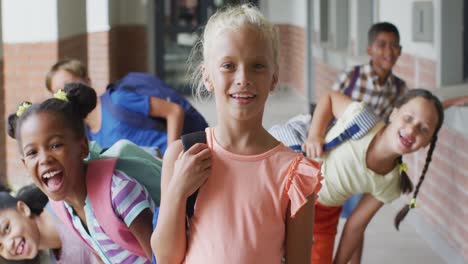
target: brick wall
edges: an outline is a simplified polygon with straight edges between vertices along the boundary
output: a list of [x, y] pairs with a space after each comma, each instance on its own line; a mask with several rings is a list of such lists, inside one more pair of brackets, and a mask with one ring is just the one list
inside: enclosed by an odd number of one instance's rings
[[57, 49], [58, 58], [62, 59], [63, 58], [75, 58], [81, 60], [86, 66], [88, 57], [87, 58], [88, 51], [87, 34], [81, 34], [79, 35], [66, 38], [59, 41], [58, 50]]
[[[1, 183], [5, 183], [6, 179], [6, 158], [7, 160], [6, 153], [6, 148], [4, 147], [0, 149], [0, 181]], [[0, 102], [5, 102], [4, 88], [3, 67], [3, 60], [0, 60]], [[0, 146], [5, 146], [6, 142], [5, 141], [6, 139], [5, 134], [6, 136], [6, 131], [5, 122], [1, 122], [0, 125]], [[3, 107], [1, 108], [0, 109], [0, 116], [4, 116], [5, 114], [5, 108]]]
[[127, 26], [123, 25], [111, 29], [109, 32], [96, 32], [88, 34], [88, 69], [90, 78], [95, 89], [98, 93], [102, 93], [110, 82], [116, 81], [127, 73], [133, 71], [137, 71], [144, 72], [148, 71], [147, 45], [146, 26]]
[[[432, 228], [432, 230], [438, 233], [452, 248], [463, 255], [465, 259], [468, 259], [468, 228], [464, 222], [468, 217], [468, 209], [466, 206], [468, 202], [468, 162], [468, 136], [443, 127], [440, 132], [436, 148], [426, 176], [418, 196], [418, 209], [414, 212], [422, 216]], [[409, 165], [410, 169], [409, 173], [414, 183], [417, 182], [426, 159], [426, 152], [423, 150], [406, 157], [405, 158]], [[405, 200], [410, 200], [406, 196]]]
[[437, 71], [437, 66], [436, 62], [432, 60], [411, 55], [412, 54], [403, 53], [400, 57], [395, 66], [394, 71], [396, 75], [404, 79], [407, 83], [408, 87], [413, 88], [424, 88], [432, 90], [436, 87], [437, 83], [436, 79]]
[[[280, 39], [280, 76], [279, 85], [286, 85], [296, 90], [300, 93], [306, 95], [305, 84], [306, 78], [305, 73], [307, 55], [305, 42], [306, 42], [305, 30], [304, 28], [292, 25], [281, 24], [277, 26]], [[313, 67], [314, 73], [314, 81], [313, 85], [314, 89], [313, 93], [315, 98], [320, 98], [337, 80], [340, 70], [333, 67], [318, 58], [314, 57]], [[314, 36], [313, 40], [315, 45], [320, 45], [320, 32], [314, 31]]]
[[342, 71], [333, 67], [321, 60], [315, 57], [314, 60], [314, 90], [314, 94], [315, 98], [319, 99], [323, 94], [330, 90], [333, 84], [338, 80], [338, 76]]
[[93, 88], [95, 88], [98, 94], [102, 93], [111, 79], [111, 74], [110, 65], [112, 65], [111, 61], [110, 44], [110, 32], [106, 31], [107, 32], [97, 32], [89, 33], [87, 37], [88, 41], [88, 73], [91, 80]]
[[111, 80], [119, 79], [129, 72], [136, 72], [134, 71], [144, 72], [148, 71], [148, 67], [147, 37], [146, 26], [119, 26], [111, 30], [111, 34], [110, 49], [112, 53], [111, 62], [114, 67], [112, 70]]
[[304, 28], [291, 25], [276, 25], [279, 33], [279, 43], [280, 56], [279, 60], [280, 70], [279, 85], [285, 85], [293, 88], [299, 91], [300, 93], [305, 94], [305, 65], [306, 61], [305, 42], [305, 32]]
[[[46, 72], [52, 64], [57, 60], [58, 56], [57, 52], [58, 48], [58, 43], [26, 43], [12, 44], [4, 43], [3, 47], [4, 55], [4, 106], [5, 111], [4, 116], [6, 121], [9, 114], [14, 113], [19, 103], [25, 100], [36, 102], [45, 99], [48, 95], [44, 87], [44, 77]], [[20, 160], [17, 146], [15, 141], [4, 134], [3, 139], [6, 143], [6, 160], [7, 164], [6, 169], [6, 173], [9, 183], [16, 186], [29, 181], [27, 174]]]
[[[142, 26], [119, 26], [108, 32], [101, 32], [77, 35], [56, 42], [44, 43], [18, 43], [12, 44], [4, 43], [3, 48], [4, 52], [3, 71], [4, 75], [0, 76], [3, 80], [4, 93], [0, 94], [0, 99], [5, 105], [4, 109], [5, 113], [1, 113], [6, 120], [9, 114], [15, 112], [19, 103], [25, 100], [36, 102], [42, 101], [50, 96], [44, 87], [45, 75], [51, 65], [61, 58], [77, 58], [87, 63], [90, 77], [98, 93], [102, 93], [108, 83], [120, 77], [129, 71], [147, 71], [147, 52], [146, 29]], [[8, 182], [14, 187], [20, 186], [30, 181], [26, 171], [20, 160], [17, 146], [15, 141], [7, 136], [4, 128], [0, 127], [1, 131], [0, 138], [0, 146], [5, 146], [0, 152], [0, 175], [6, 175]]]

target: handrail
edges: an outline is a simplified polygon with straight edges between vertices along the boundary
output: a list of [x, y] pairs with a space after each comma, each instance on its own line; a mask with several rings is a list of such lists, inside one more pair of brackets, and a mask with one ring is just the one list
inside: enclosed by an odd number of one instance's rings
[[446, 109], [450, 107], [463, 105], [468, 104], [468, 96], [459, 96], [461, 97], [456, 97], [444, 100], [443, 100], [442, 104], [443, 104], [444, 109]]

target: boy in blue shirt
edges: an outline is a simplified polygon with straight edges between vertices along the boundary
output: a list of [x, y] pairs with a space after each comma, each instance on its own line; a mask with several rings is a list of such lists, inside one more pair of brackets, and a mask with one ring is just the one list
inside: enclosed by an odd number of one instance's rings
[[[89, 140], [97, 142], [101, 147], [106, 148], [111, 146], [117, 141], [121, 139], [127, 139], [144, 148], [151, 151], [158, 148], [163, 154], [170, 143], [180, 138], [181, 135], [185, 129], [184, 124], [195, 124], [202, 129], [207, 126], [205, 120], [193, 109], [190, 116], [185, 113], [183, 107], [175, 102], [171, 102], [170, 98], [161, 98], [146, 95], [135, 92], [129, 89], [115, 89], [110, 94], [110, 100], [112, 104], [122, 108], [132, 113], [146, 117], [160, 118], [166, 121], [166, 130], [150, 129], [141, 128], [127, 123], [116, 117], [102, 102], [102, 96], [98, 97], [96, 107], [86, 118], [87, 131]], [[64, 88], [65, 84], [72, 83], [82, 83], [88, 86], [92, 85], [88, 75], [87, 70], [83, 63], [75, 59], [66, 59], [58, 62], [52, 66], [46, 77], [46, 86], [49, 91], [53, 93], [60, 89]], [[194, 120], [184, 120], [190, 118]]]

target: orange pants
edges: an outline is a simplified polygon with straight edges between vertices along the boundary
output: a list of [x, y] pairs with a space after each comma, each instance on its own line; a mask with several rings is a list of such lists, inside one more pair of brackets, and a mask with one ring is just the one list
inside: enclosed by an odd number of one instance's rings
[[[340, 216], [342, 210], [342, 206], [335, 207], [325, 206], [316, 201], [315, 206], [315, 216], [313, 237], [314, 241], [312, 248], [312, 254], [311, 258], [312, 264], [331, 264], [333, 259], [334, 244], [337, 231], [337, 228]], [[320, 180], [322, 180], [322, 176], [320, 173], [319, 178], [319, 184], [317, 184], [315, 193], [318, 194], [321, 188]]]
[[330, 207], [322, 205], [316, 201], [315, 208], [315, 213], [314, 230], [313, 234], [314, 242], [312, 248], [312, 264], [331, 264], [333, 259], [333, 254], [335, 238], [336, 236], [338, 223], [342, 208], [341, 206], [337, 207]]

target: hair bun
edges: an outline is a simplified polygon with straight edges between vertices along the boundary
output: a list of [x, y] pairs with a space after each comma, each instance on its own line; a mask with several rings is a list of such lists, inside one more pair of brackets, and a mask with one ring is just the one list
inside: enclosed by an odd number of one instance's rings
[[97, 95], [94, 89], [82, 83], [71, 83], [65, 85], [64, 90], [70, 103], [74, 105], [74, 108], [82, 119], [86, 118], [89, 113], [96, 107], [97, 99]]

